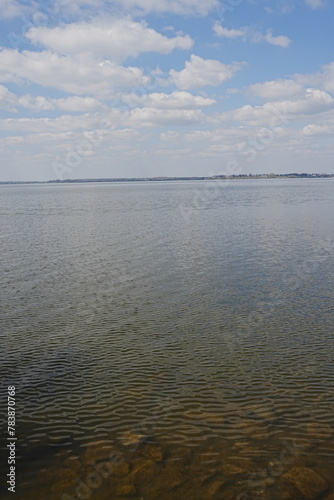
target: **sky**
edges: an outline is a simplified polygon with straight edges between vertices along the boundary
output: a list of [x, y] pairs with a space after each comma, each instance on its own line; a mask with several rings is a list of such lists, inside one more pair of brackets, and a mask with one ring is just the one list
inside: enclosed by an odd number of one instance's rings
[[334, 2], [327, 0], [57, 0], [42, 3], [30, 0], [0, 0], [0, 181], [15, 181], [115, 177], [200, 176], [260, 173], [333, 173], [334, 141]]

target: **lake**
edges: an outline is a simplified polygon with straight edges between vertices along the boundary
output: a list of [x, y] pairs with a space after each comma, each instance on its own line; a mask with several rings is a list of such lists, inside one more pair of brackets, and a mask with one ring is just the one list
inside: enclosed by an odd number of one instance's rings
[[[261, 499], [270, 500], [320, 498], [324, 491], [334, 492], [334, 285], [334, 179], [276, 179], [270, 180], [142, 182], [26, 185], [0, 186], [2, 295], [1, 332], [2, 345], [1, 392], [7, 398], [7, 386], [15, 386], [16, 433], [16, 499], [91, 499], [100, 500], [128, 498], [151, 500]], [[8, 472], [6, 443], [2, 449], [1, 470]], [[1, 498], [12, 498], [2, 473]], [[311, 484], [312, 493], [304, 492], [302, 483]]]

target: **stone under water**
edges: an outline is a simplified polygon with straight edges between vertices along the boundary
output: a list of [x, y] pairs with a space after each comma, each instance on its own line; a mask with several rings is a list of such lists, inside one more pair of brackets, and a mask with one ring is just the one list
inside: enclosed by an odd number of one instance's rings
[[309, 500], [315, 500], [323, 493], [327, 490], [329, 486], [326, 480], [314, 471], [308, 468], [304, 467], [294, 467], [289, 471], [281, 476], [281, 480], [290, 484], [294, 486], [301, 494], [304, 499]]

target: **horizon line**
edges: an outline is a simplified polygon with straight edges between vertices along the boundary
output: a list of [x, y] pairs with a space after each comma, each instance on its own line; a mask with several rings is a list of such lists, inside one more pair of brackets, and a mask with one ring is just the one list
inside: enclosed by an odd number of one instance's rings
[[210, 176], [167, 176], [145, 177], [106, 177], [92, 178], [60, 179], [53, 179], [42, 181], [32, 180], [0, 181], [0, 185], [9, 184], [45, 184], [64, 183], [105, 182], [133, 182], [138, 181], [142, 182], [149, 181], [162, 181], [193, 180], [215, 180], [224, 179], [228, 180], [235, 179], [255, 179], [253, 178], [271, 179], [283, 177], [306, 178], [329, 178], [334, 177], [334, 173], [298, 173], [293, 172], [284, 174], [273, 173], [267, 174], [263, 173], [259, 174], [239, 174], [223, 175], [225, 174]]

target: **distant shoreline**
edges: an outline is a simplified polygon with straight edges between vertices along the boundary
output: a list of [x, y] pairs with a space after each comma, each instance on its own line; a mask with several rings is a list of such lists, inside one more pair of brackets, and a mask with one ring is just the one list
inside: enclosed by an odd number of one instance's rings
[[334, 178], [334, 174], [329, 174], [325, 173], [319, 174], [314, 173], [310, 174], [306, 173], [302, 173], [276, 174], [272, 173], [270, 174], [243, 174], [227, 176], [223, 175], [220, 175], [208, 177], [203, 176], [175, 177], [155, 177], [121, 178], [99, 178], [77, 179], [60, 179], [45, 181], [0, 181], [0, 185], [36, 184], [59, 184], [82, 183], [133, 182], [138, 182], [157, 181], [161, 182], [166, 181], [186, 181], [195, 180], [199, 181], [212, 180], [230, 180], [271, 179], [294, 178], [312, 179], [319, 178]]

